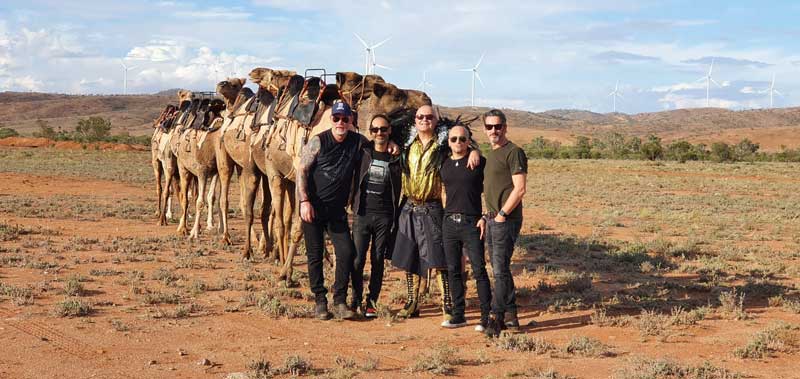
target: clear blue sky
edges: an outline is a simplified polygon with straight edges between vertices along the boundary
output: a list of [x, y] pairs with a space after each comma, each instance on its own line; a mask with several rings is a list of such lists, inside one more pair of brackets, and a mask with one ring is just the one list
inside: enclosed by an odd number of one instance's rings
[[800, 104], [800, 27], [796, 23], [800, 3], [788, 1], [581, 1], [371, 1], [258, 0], [240, 1], [71, 1], [7, 0], [0, 3], [0, 90], [106, 94], [122, 92], [122, 57], [130, 67], [128, 86], [130, 93], [150, 93], [169, 88], [212, 89], [215, 81], [231, 74], [245, 78], [252, 67], [303, 69], [323, 67], [330, 71], [364, 71], [364, 51], [354, 32], [371, 42], [392, 38], [376, 50], [378, 63], [394, 69], [377, 72], [402, 88], [418, 88], [424, 71], [428, 72], [429, 92], [435, 103], [454, 106], [470, 103], [470, 73], [456, 70], [473, 66], [483, 52], [486, 56], [478, 70], [486, 87], [477, 86], [477, 105], [540, 111], [559, 108], [573, 108], [611, 112], [610, 92], [618, 80], [623, 98], [616, 103], [619, 111], [631, 113], [706, 106], [705, 83], [696, 81], [707, 73], [710, 61], [715, 60], [713, 78], [721, 85], [711, 87], [711, 105], [733, 109], [768, 107], [770, 80], [776, 74], [776, 108]]

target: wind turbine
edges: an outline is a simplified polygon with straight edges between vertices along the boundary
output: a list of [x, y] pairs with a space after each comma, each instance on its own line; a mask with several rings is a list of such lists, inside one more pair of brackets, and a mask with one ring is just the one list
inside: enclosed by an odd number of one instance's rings
[[471, 68], [461, 69], [457, 71], [472, 72], [471, 87], [471, 106], [474, 107], [475, 105], [475, 79], [477, 78], [480, 83], [482, 88], [486, 88], [485, 87], [477, 71], [483, 59], [485, 54], [482, 54], [475, 66]]
[[374, 74], [376, 68], [380, 68], [388, 70], [394, 70], [390, 67], [388, 67], [377, 63], [375, 59], [374, 51], [373, 49], [372, 54], [371, 73]]
[[783, 96], [780, 92], [775, 89], [775, 74], [773, 73], [772, 81], [769, 88], [766, 90], [769, 92], [770, 98], [770, 108], [773, 108], [773, 95], [776, 94]]
[[421, 83], [418, 86], [422, 92], [426, 92], [426, 88], [429, 87], [434, 87], [431, 83], [427, 81], [427, 71], [423, 71], [423, 79]]
[[365, 74], [373, 74], [375, 71], [369, 71], [377, 67], [383, 67], [375, 63], [375, 55], [374, 53], [375, 49], [382, 45], [391, 39], [391, 37], [387, 38], [380, 42], [373, 45], [369, 45], [365, 40], [361, 38], [358, 34], [354, 33], [355, 37], [361, 42], [365, 49]]
[[721, 85], [715, 81], [712, 77], [714, 58], [712, 58], [712, 60], [711, 64], [709, 68], [708, 74], [701, 78], [697, 80], [699, 82], [706, 81], [707, 92], [707, 96], [706, 107], [710, 107], [710, 84], [713, 83], [719, 87], [721, 87]]
[[128, 67], [125, 63], [123, 59], [119, 60], [123, 68], [123, 95], [127, 95], [127, 77], [128, 71], [132, 70], [137, 68], [139, 66], [134, 66]]
[[616, 100], [618, 96], [620, 99], [624, 99], [621, 94], [619, 90], [619, 83], [617, 80], [615, 87], [615, 89], [611, 92], [610, 92], [608, 96], [613, 98], [612, 99], [612, 112], [616, 114]]

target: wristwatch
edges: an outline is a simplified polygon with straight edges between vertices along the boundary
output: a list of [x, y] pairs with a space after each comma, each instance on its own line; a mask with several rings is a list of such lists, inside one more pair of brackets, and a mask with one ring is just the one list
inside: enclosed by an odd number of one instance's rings
[[501, 209], [498, 213], [498, 215], [502, 216], [503, 217], [507, 217], [508, 215], [505, 211]]

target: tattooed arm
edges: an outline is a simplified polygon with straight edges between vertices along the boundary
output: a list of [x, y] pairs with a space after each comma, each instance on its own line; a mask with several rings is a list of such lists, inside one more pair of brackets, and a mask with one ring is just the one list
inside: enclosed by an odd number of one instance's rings
[[301, 156], [296, 178], [297, 189], [298, 193], [298, 200], [300, 203], [300, 215], [302, 220], [308, 223], [313, 222], [315, 215], [314, 210], [308, 195], [308, 179], [309, 171], [318, 156], [321, 146], [320, 140], [318, 136], [314, 136], [309, 141], [304, 148]]

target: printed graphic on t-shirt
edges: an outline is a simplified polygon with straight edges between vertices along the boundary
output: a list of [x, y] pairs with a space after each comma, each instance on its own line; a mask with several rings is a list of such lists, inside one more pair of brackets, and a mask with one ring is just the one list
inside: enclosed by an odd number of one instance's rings
[[387, 178], [389, 171], [389, 162], [375, 159], [373, 160], [368, 173], [367, 193], [372, 194], [382, 194], [386, 187], [388, 181]]

